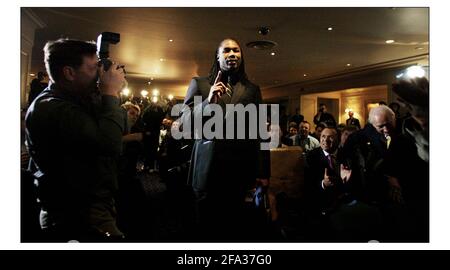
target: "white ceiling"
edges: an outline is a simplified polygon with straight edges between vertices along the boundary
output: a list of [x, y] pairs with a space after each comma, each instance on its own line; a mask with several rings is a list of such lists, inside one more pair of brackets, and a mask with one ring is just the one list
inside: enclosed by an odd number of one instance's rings
[[[166, 94], [184, 95], [191, 77], [198, 75], [207, 75], [213, 60], [215, 50], [221, 40], [226, 37], [236, 37], [244, 48], [247, 73], [252, 80], [263, 88], [267, 88], [325, 76], [329, 74], [428, 53], [429, 31], [429, 8], [423, 8], [179, 8], [30, 8], [47, 26], [37, 31], [32, 61], [32, 73], [44, 69], [42, 49], [47, 40], [65, 37], [87, 40], [94, 40], [103, 31], [117, 32], [121, 34], [121, 43], [111, 46], [111, 56], [126, 65], [131, 89], [136, 92], [146, 88], [150, 90], [156, 87]], [[268, 39], [277, 42], [278, 46], [273, 49], [276, 54], [271, 56], [269, 51], [251, 49], [244, 46], [249, 41]], [[257, 32], [259, 26], [268, 26], [272, 30], [264, 37]], [[390, 39], [396, 40], [391, 45], [384, 42]], [[146, 84], [151, 78], [155, 78], [151, 85]], [[332, 32], [326, 29], [331, 26]]]

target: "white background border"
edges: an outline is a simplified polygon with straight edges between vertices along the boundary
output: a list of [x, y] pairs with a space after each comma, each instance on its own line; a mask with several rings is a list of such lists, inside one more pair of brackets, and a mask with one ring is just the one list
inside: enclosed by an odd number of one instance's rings
[[[450, 11], [444, 1], [408, 1], [302, 1], [276, 1], [277, 6], [324, 6], [336, 7], [337, 2], [341, 6], [391, 7], [430, 7], [430, 83], [431, 87], [430, 106], [431, 123], [430, 176], [430, 244], [330, 244], [308, 243], [166, 243], [122, 244], [20, 244], [20, 111], [20, 7], [33, 6], [93, 6], [91, 1], [79, 0], [77, 1], [39, 1], [20, 1], [12, 2], [6, 1], [2, 3], [2, 39], [1, 43], [2, 61], [1, 68], [3, 79], [1, 115], [3, 129], [3, 135], [0, 141], [0, 242], [0, 249], [11, 250], [25, 249], [32, 250], [48, 249], [77, 250], [91, 249], [98, 250], [130, 249], [149, 250], [171, 250], [186, 249], [191, 250], [206, 249], [229, 250], [278, 250], [282, 249], [303, 250], [321, 250], [325, 249], [340, 250], [352, 249], [369, 250], [402, 249], [406, 250], [423, 249], [449, 249], [450, 231], [450, 176], [447, 163], [449, 159], [443, 155], [449, 150], [449, 140], [444, 140], [447, 135], [450, 117], [448, 107], [450, 84], [448, 79], [449, 43], [449, 24]], [[96, 6], [187, 6], [184, 1], [96, 1]], [[228, 0], [224, 2], [215, 2], [214, 6], [274, 6], [275, 1], [244, 1]], [[207, 1], [191, 1], [188, 6], [213, 6]]]

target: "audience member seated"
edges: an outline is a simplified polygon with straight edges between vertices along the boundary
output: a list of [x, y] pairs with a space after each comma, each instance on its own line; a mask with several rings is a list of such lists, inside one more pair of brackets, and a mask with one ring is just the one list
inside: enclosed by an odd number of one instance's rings
[[304, 155], [305, 154], [314, 149], [319, 147], [320, 145], [318, 140], [310, 135], [309, 136], [310, 127], [310, 123], [306, 121], [302, 121], [299, 126], [300, 131], [298, 135], [294, 137], [294, 145], [298, 145], [298, 146], [302, 147]]

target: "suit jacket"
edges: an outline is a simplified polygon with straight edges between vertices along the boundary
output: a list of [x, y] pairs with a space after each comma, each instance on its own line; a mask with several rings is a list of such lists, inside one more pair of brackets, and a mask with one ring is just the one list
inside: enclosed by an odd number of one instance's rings
[[310, 210], [316, 212], [326, 210], [333, 207], [341, 191], [341, 187], [338, 180], [334, 186], [323, 189], [322, 186], [322, 181], [324, 178], [325, 168], [328, 168], [329, 175], [334, 175], [339, 178], [339, 175], [336, 168], [329, 168], [328, 161], [321, 147], [312, 150], [307, 153], [305, 163], [305, 186], [307, 197], [307, 201]]
[[340, 157], [341, 162], [349, 166], [352, 170], [352, 175], [349, 182], [352, 186], [352, 193], [356, 195], [360, 200], [368, 202], [381, 201], [385, 199], [387, 182], [386, 177], [386, 163], [384, 162], [387, 152], [386, 142], [383, 135], [379, 134], [371, 124], [367, 124], [363, 129], [353, 133], [349, 136], [345, 144], [342, 149], [342, 153]]
[[360, 130], [361, 128], [360, 123], [358, 119], [356, 118], [350, 118], [346, 120], [346, 124], [347, 126], [351, 125], [359, 128]]
[[[205, 194], [210, 191], [239, 190], [243, 190], [253, 185], [256, 178], [268, 178], [270, 174], [270, 163], [269, 159], [270, 155], [269, 151], [260, 151], [259, 140], [216, 139], [210, 140], [203, 137], [194, 142], [191, 158], [191, 164], [189, 172], [188, 181], [192, 186], [197, 195]], [[202, 114], [202, 110], [208, 110], [208, 97], [211, 86], [207, 77], [196, 77], [192, 79], [187, 92], [184, 103], [190, 107], [192, 111], [191, 116]], [[233, 93], [231, 97], [224, 94], [219, 100], [218, 104], [225, 109], [226, 104], [243, 104], [244, 106], [252, 103], [256, 105], [260, 104], [262, 100], [259, 87], [247, 81], [246, 83], [238, 82], [233, 87]], [[202, 96], [202, 103], [194, 108], [194, 96]], [[211, 117], [202, 116], [203, 122], [207, 121]], [[224, 118], [226, 119], [232, 115], [226, 114], [224, 110]], [[248, 121], [246, 121], [246, 127], [248, 127]]]
[[314, 117], [313, 122], [317, 125], [322, 122], [326, 124], [328, 126], [336, 127], [336, 122], [332, 114], [331, 114], [327, 112], [323, 112], [319, 118], [319, 114], [316, 114]]

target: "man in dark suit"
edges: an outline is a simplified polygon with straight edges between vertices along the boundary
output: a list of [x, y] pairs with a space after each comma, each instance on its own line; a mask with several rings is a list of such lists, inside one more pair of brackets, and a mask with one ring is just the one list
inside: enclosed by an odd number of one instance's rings
[[336, 128], [326, 128], [321, 132], [320, 143], [320, 147], [312, 150], [306, 155], [305, 174], [305, 179], [307, 188], [309, 192], [308, 195], [311, 197], [309, 201], [311, 204], [311, 209], [315, 209], [315, 211], [324, 211], [332, 205], [335, 196], [336, 189], [340, 182], [336, 160], [336, 152], [338, 144], [338, 138]]
[[322, 122], [328, 126], [332, 127], [336, 127], [336, 121], [332, 114], [331, 114], [327, 112], [327, 108], [325, 104], [321, 103], [319, 106], [319, 111], [314, 117], [314, 118], [313, 122], [317, 125]]
[[[254, 139], [228, 139], [224, 131], [223, 137], [227, 139], [206, 139], [203, 135], [195, 141], [192, 152], [189, 179], [196, 196], [199, 227], [199, 240], [208, 241], [236, 241], [248, 240], [252, 226], [245, 212], [245, 199], [247, 190], [255, 186], [256, 181], [267, 181], [269, 173], [268, 151], [261, 151], [259, 141]], [[211, 69], [209, 77], [196, 77], [192, 79], [186, 95], [184, 103], [193, 109], [193, 117], [201, 115], [203, 122], [212, 117], [203, 116], [203, 110], [208, 110], [210, 104], [217, 104], [221, 106], [225, 122], [229, 119], [230, 115], [224, 112], [227, 104], [254, 104], [258, 106], [262, 100], [259, 87], [249, 81], [245, 72], [244, 60], [240, 46], [236, 40], [230, 39], [224, 39], [220, 44], [215, 55], [214, 63]], [[194, 107], [194, 96], [201, 96], [202, 103]], [[249, 122], [246, 118], [245, 127], [247, 136], [249, 127]], [[238, 123], [233, 126], [242, 126], [243, 123]], [[236, 135], [236, 127], [233, 134]]]
[[305, 167], [305, 182], [307, 190], [307, 203], [308, 222], [311, 240], [317, 241], [360, 242], [367, 241], [378, 235], [376, 230], [379, 223], [377, 210], [359, 201], [359, 193], [360, 187], [357, 183], [350, 181], [351, 170], [336, 159], [338, 140], [336, 128], [327, 128], [322, 131], [320, 139], [320, 147], [310, 151], [307, 155]]
[[348, 114], [349, 118], [346, 121], [346, 125], [349, 126], [354, 126], [358, 128], [359, 129], [361, 129], [360, 123], [359, 120], [360, 119], [354, 118], [354, 113], [353, 111], [349, 111]]
[[320, 147], [312, 150], [307, 153], [305, 163], [305, 179], [307, 219], [308, 221], [311, 240], [316, 241], [329, 240], [330, 236], [330, 232], [326, 218], [326, 214], [332, 207], [339, 193], [339, 188], [341, 181], [337, 172], [337, 166], [335, 156], [338, 144], [337, 129], [325, 127], [321, 133], [320, 138]]

